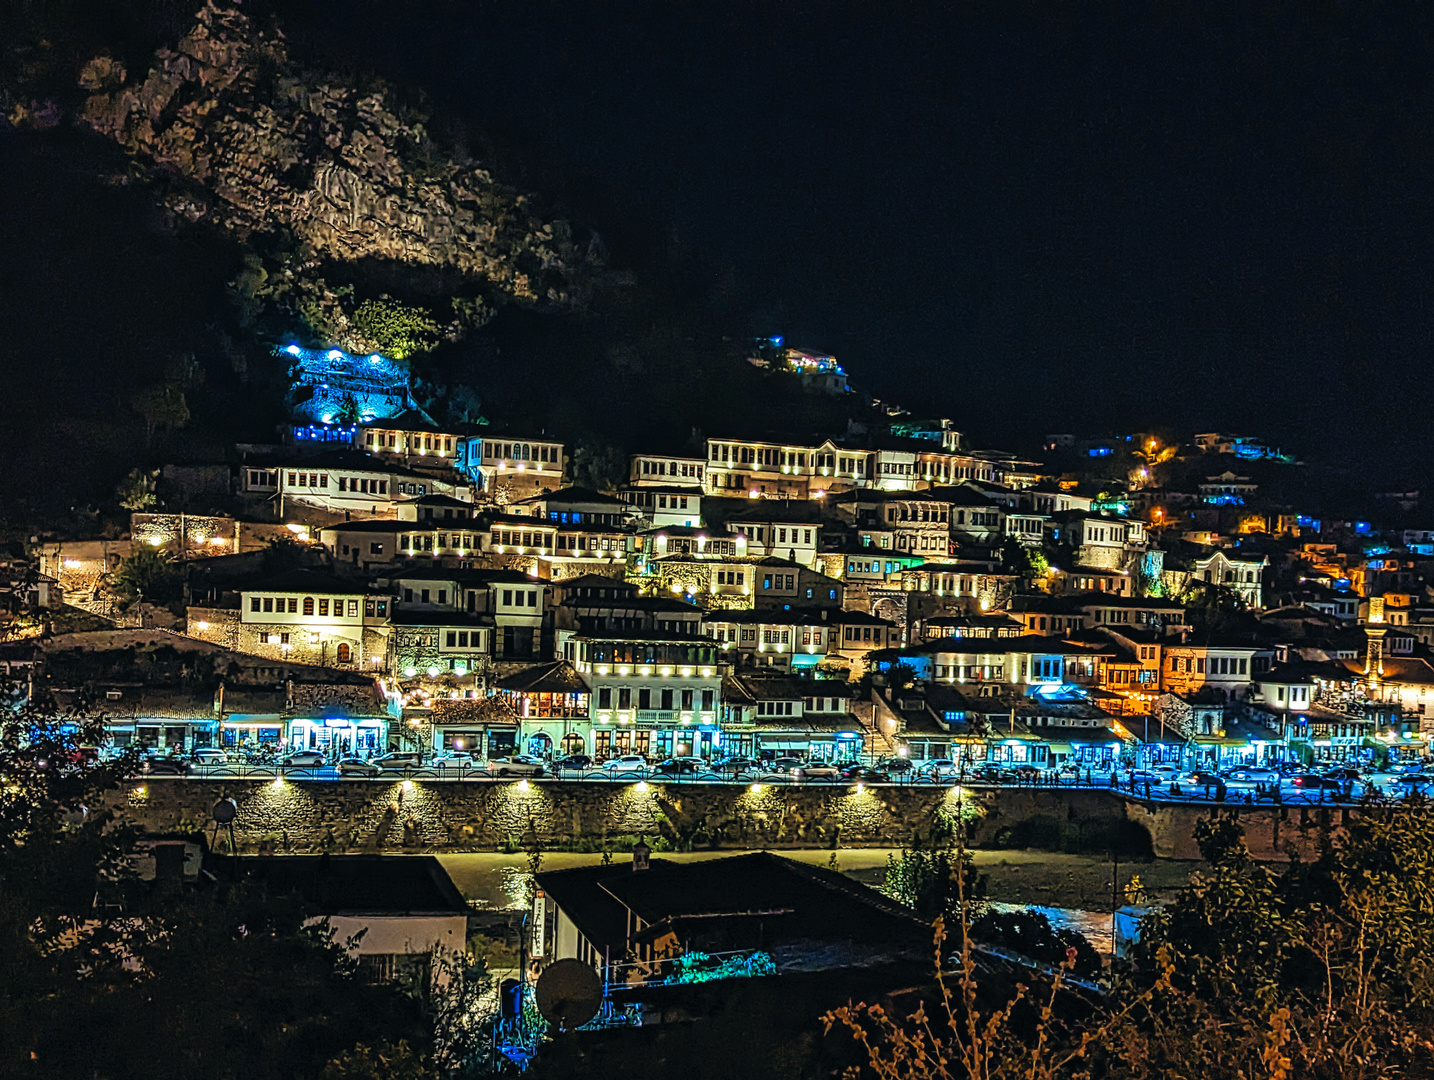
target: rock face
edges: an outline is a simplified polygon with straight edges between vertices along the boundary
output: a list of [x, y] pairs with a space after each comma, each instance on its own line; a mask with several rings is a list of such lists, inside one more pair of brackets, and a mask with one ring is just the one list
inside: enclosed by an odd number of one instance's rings
[[[445, 281], [455, 323], [479, 323], [492, 309], [483, 296], [566, 304], [574, 301], [587, 268], [565, 222], [542, 221], [527, 197], [501, 186], [483, 168], [453, 161], [432, 143], [419, 116], [402, 106], [384, 85], [358, 87], [320, 73], [303, 72], [291, 61], [282, 34], [263, 32], [229, 0], [208, 0], [190, 31], [172, 48], [161, 48], [150, 71], [136, 80], [111, 58], [94, 59], [84, 68], [80, 85], [91, 92], [83, 110], [84, 123], [120, 144], [165, 190], [168, 209], [180, 218], [207, 223], [284, 256], [261, 290], [276, 296], [290, 291], [294, 308], [343, 309], [344, 284], [325, 281], [320, 270], [371, 259], [437, 269]], [[364, 351], [365, 341], [350, 340], [353, 351]]]

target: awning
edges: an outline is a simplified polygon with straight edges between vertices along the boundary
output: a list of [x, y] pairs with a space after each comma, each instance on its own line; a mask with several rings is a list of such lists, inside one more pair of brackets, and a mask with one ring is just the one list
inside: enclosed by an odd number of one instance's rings
[[783, 750], [805, 750], [809, 744], [807, 739], [798, 740], [787, 738], [776, 740], [772, 740], [765, 738], [760, 738], [761, 746], [765, 748]]
[[1072, 745], [1067, 742], [1051, 742], [1047, 744], [1051, 753], [1067, 755], [1072, 752]]
[[1231, 748], [1246, 747], [1250, 745], [1250, 740], [1226, 736], [1195, 736], [1192, 741], [1199, 746], [1207, 746]]

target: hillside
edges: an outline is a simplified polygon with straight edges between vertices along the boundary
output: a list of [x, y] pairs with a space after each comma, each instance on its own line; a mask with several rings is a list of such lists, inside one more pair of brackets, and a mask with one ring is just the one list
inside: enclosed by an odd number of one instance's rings
[[0, 194], [11, 211], [0, 220], [0, 244], [26, 255], [5, 267], [11, 319], [0, 391], [24, 406], [4, 455], [31, 484], [12, 487], [0, 508], [5, 521], [66, 523], [114, 509], [113, 486], [128, 470], [176, 460], [216, 459], [235, 441], [272, 441], [289, 379], [274, 347], [292, 339], [405, 358], [421, 401], [439, 416], [545, 429], [611, 459], [615, 448], [681, 447], [696, 428], [841, 429], [845, 410], [797, 393], [741, 362], [748, 321], [699, 263], [672, 245], [631, 253], [607, 250], [599, 222], [575, 224], [564, 207], [504, 183], [472, 156], [433, 135], [417, 89], [304, 66], [273, 21], [218, 0], [183, 18], [173, 4], [133, 2], [118, 13], [86, 2], [24, 8], [24, 41], [3, 80], [7, 161]]

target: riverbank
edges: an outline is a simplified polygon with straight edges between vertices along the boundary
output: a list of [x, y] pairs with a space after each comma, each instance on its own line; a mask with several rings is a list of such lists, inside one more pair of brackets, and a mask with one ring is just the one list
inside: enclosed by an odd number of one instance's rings
[[[1002, 903], [1109, 911], [1112, 897], [1112, 863], [1108, 858], [1019, 850], [979, 850], [971, 852], [979, 871], [987, 878], [987, 899]], [[522, 906], [530, 863], [527, 854], [439, 853], [438, 857], [462, 894], [477, 905], [498, 911]], [[1137, 876], [1150, 896], [1167, 900], [1186, 884], [1201, 862], [1162, 860], [1119, 864], [1116, 892], [1123, 904], [1123, 889]], [[891, 848], [854, 848], [835, 851], [783, 850], [780, 855], [825, 867], [835, 854], [837, 867], [852, 878], [874, 887], [881, 886]], [[596, 864], [601, 855], [555, 852], [542, 855], [542, 868], [549, 870]], [[681, 862], [718, 858], [740, 853], [734, 849], [711, 852], [663, 853], [660, 858]], [[626, 860], [626, 855], [616, 854], [613, 861]]]

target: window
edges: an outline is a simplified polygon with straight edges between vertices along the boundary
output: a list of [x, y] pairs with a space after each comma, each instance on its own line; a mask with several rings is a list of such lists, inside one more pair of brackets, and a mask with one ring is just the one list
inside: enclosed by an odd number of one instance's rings
[[261, 599], [257, 597], [252, 597], [250, 603], [250, 611], [256, 613], [261, 611], [262, 609]]
[[280, 644], [286, 645], [290, 643], [290, 634], [286, 632], [279, 634]]
[[527, 595], [527, 606], [530, 607], [536, 608], [537, 604], [537, 593], [531, 590]]
[[273, 598], [267, 597], [263, 599], [263, 610], [267, 613], [273, 611]]
[[618, 694], [618, 708], [621, 710], [629, 710], [631, 707], [631, 692], [630, 688], [620, 688]]
[[315, 608], [314, 609], [315, 602], [313, 597], [305, 597], [303, 600], [303, 608], [302, 613], [307, 616], [313, 616]]
[[344, 664], [351, 662], [352, 651], [350, 645], [346, 643], [341, 643], [337, 646], [336, 653], [337, 662]]
[[513, 591], [510, 589], [504, 589], [502, 595], [502, 604], [505, 606], [512, 606], [513, 602]]
[[370, 543], [370, 555], [383, 555], [383, 546], [382, 542], [375, 541]]
[[287, 613], [297, 613], [298, 609], [298, 599], [293, 597], [287, 599]]
[[612, 689], [609, 687], [603, 687], [598, 690], [598, 708], [604, 710], [612, 709]]
[[638, 706], [639, 710], [651, 710], [651, 688], [640, 688], [638, 692]]

